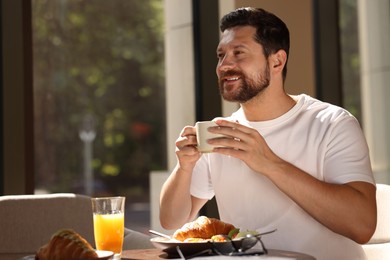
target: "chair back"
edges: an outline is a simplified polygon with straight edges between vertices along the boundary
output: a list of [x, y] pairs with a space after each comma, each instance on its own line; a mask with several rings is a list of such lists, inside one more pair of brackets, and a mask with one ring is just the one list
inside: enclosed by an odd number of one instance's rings
[[36, 195], [23, 195], [1, 196], [0, 199], [0, 253], [35, 253], [40, 247], [48, 242], [53, 234], [58, 230], [64, 228], [72, 229], [76, 231], [94, 246], [93, 225], [93, 218], [90, 197], [86, 196], [69, 193], [56, 193], [58, 194]]
[[373, 259], [390, 259], [390, 185], [384, 184], [377, 184], [377, 191], [376, 195], [377, 203], [377, 226], [375, 231], [372, 237], [368, 243], [362, 246], [369, 260]]

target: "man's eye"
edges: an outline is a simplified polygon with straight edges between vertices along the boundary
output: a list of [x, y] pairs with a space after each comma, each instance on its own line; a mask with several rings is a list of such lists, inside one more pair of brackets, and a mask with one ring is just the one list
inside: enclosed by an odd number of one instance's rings
[[223, 59], [224, 55], [223, 53], [218, 53], [217, 56], [218, 59]]

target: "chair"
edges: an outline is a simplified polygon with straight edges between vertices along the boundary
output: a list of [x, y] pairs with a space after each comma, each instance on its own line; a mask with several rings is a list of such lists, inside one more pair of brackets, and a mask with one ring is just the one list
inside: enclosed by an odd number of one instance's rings
[[[0, 199], [0, 253], [7, 253], [30, 254], [35, 253], [38, 248], [47, 243], [53, 234], [58, 230], [64, 228], [73, 229], [86, 239], [94, 247], [93, 222], [92, 211], [90, 197], [82, 195], [78, 195], [70, 193], [56, 193], [58, 194], [36, 195], [23, 195], [1, 196]], [[150, 242], [149, 236], [126, 228], [123, 249], [140, 249], [153, 247]]]
[[377, 184], [377, 192], [376, 196], [377, 200], [377, 226], [373, 236], [368, 243], [363, 245], [363, 248], [369, 260], [386, 259], [390, 259], [390, 185], [382, 184]]

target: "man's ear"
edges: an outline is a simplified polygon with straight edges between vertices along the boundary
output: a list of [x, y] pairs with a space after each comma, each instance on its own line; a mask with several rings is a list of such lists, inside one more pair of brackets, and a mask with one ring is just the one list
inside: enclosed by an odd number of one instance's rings
[[270, 56], [271, 67], [278, 70], [283, 70], [285, 64], [287, 59], [287, 55], [285, 51], [284, 50], [280, 50]]

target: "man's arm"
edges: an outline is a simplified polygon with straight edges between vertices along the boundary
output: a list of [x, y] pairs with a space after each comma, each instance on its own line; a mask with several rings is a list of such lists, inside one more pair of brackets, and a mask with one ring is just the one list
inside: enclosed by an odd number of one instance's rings
[[375, 186], [369, 183], [361, 182], [352, 182], [344, 184], [332, 184], [321, 181], [291, 164], [278, 157], [269, 147], [262, 136], [254, 129], [236, 123], [223, 120], [216, 121], [221, 127], [209, 131], [227, 135], [234, 138], [218, 139], [212, 139], [211, 143], [225, 147], [214, 149], [214, 152], [220, 153], [240, 159], [246, 163], [252, 170], [269, 178], [280, 190], [286, 194], [311, 216], [331, 230], [347, 237], [359, 243], [365, 243], [370, 239], [376, 228], [376, 190]]
[[376, 187], [370, 183], [362, 182], [352, 182], [344, 184], [332, 184], [321, 181], [304, 172], [290, 164], [283, 162], [271, 173], [268, 176], [278, 187], [282, 191], [286, 194], [314, 218], [328, 228], [337, 233], [348, 237], [358, 243], [362, 244], [368, 242], [375, 230], [376, 226]]
[[161, 192], [160, 201], [160, 221], [162, 226], [166, 229], [176, 229], [188, 222], [194, 219], [201, 208], [207, 201], [202, 199], [196, 198], [190, 195], [190, 185], [192, 172], [184, 172], [178, 165], [164, 184]]
[[201, 207], [205, 204], [207, 200], [199, 199], [191, 196], [190, 191], [190, 186], [193, 168], [201, 156], [196, 147], [196, 131], [194, 127], [186, 126], [182, 131], [176, 142], [176, 155], [179, 162], [164, 184], [162, 188], [160, 199], [160, 224], [166, 229], [176, 229], [180, 227], [185, 223], [194, 219]]

